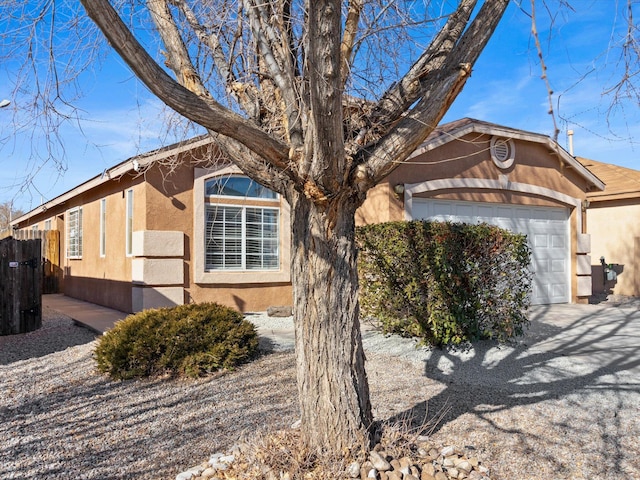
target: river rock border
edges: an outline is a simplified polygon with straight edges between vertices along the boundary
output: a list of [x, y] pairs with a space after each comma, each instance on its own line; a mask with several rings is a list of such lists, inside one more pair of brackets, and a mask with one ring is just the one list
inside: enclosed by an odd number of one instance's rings
[[[490, 480], [489, 469], [480, 462], [477, 457], [466, 454], [464, 450], [454, 446], [448, 446], [438, 449], [431, 445], [426, 437], [418, 437], [417, 441], [409, 446], [407, 454], [401, 456], [390, 454], [380, 443], [371, 451], [367, 460], [363, 462], [353, 462], [345, 470], [342, 478], [359, 480], [448, 480], [457, 479], [480, 480]], [[209, 460], [178, 474], [175, 480], [221, 480], [227, 478], [224, 474], [236, 460], [240, 458], [246, 445], [233, 447], [230, 453], [217, 453], [211, 456]], [[293, 480], [288, 472], [277, 472], [265, 469], [263, 479], [268, 480]], [[466, 448], [472, 451], [472, 446]]]

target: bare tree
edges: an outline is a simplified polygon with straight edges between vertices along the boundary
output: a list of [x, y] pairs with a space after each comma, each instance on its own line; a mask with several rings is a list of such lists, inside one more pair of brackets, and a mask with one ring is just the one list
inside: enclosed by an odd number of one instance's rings
[[20, 216], [25, 212], [13, 208], [12, 202], [4, 202], [0, 204], [0, 233], [9, 229], [11, 220]]
[[[367, 191], [385, 177], [421, 143], [436, 126], [466, 82], [473, 65], [492, 34], [508, 4], [508, 0], [460, 0], [452, 11], [443, 11], [443, 24], [403, 76], [382, 92], [370, 91], [366, 98], [353, 87], [369, 65], [355, 54], [365, 53], [373, 38], [387, 35], [401, 17], [405, 3], [323, 0], [300, 2], [285, 0], [200, 1], [176, 0], [146, 0], [147, 14], [153, 19], [164, 59], [156, 58], [140, 43], [143, 36], [148, 44], [149, 31], [136, 32], [121, 19], [139, 5], [114, 5], [108, 0], [80, 0], [112, 46], [144, 84], [168, 106], [213, 134], [230, 159], [253, 179], [283, 195], [291, 206], [293, 237], [292, 260], [298, 385], [304, 438], [310, 446], [337, 453], [370, 443], [373, 422], [359, 325], [358, 286], [354, 237], [355, 211], [364, 201]], [[220, 100], [223, 90], [233, 101], [225, 106]]]

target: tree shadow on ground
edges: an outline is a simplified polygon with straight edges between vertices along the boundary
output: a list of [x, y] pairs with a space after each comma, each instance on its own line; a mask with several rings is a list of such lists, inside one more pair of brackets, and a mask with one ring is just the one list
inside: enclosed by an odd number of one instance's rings
[[0, 365], [9, 365], [15, 362], [29, 359], [42, 357], [53, 353], [62, 351], [68, 348], [89, 343], [96, 339], [98, 335], [86, 328], [77, 325], [69, 318], [60, 319], [58, 315], [54, 319], [44, 316], [41, 328], [30, 333], [4, 336], [0, 336]]
[[[0, 377], [0, 389], [8, 394], [0, 396], [0, 437], [7, 440], [0, 443], [0, 478], [85, 478], [89, 479], [126, 478], [174, 478], [176, 474], [207, 459], [214, 452], [228, 449], [242, 437], [255, 435], [258, 427], [284, 428], [295, 420], [297, 405], [295, 396], [294, 363], [292, 354], [274, 354], [264, 355], [230, 373], [222, 373], [195, 380], [163, 378], [146, 380], [112, 381], [85, 366], [91, 361], [91, 351], [81, 347], [65, 362], [50, 362], [43, 358], [17, 364], [12, 376]], [[24, 376], [32, 376], [31, 383], [38, 387], [19, 391], [24, 385]]]
[[[609, 309], [590, 306], [563, 305], [533, 308], [531, 313], [532, 325], [523, 338], [514, 345], [501, 347], [492, 342], [478, 342], [467, 352], [435, 348], [425, 362], [424, 376], [445, 386], [440, 393], [391, 418], [390, 422], [410, 422], [417, 428], [428, 415], [433, 418], [433, 412], [441, 412], [434, 433], [464, 415], [473, 415], [487, 425], [496, 428], [496, 413], [507, 412], [522, 406], [533, 406], [547, 401], [566, 400], [576, 394], [575, 408], [594, 408], [591, 404], [581, 404], [582, 398], [589, 396], [606, 398], [606, 403], [599, 409], [609, 411], [607, 417], [616, 420], [622, 410], [629, 407], [636, 408], [640, 392], [640, 311], [628, 309]], [[624, 454], [615, 433], [606, 439], [608, 456], [614, 464], [614, 471], [623, 472], [620, 463]], [[510, 433], [526, 433], [526, 424], [519, 431]], [[605, 421], [601, 418], [593, 418], [593, 422]]]

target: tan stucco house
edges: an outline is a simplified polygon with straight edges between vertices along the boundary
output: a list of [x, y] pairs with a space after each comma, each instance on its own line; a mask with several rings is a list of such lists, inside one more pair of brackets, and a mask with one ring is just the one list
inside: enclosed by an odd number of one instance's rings
[[[605, 191], [593, 191], [588, 194], [589, 208], [587, 212], [587, 230], [592, 240], [592, 253], [593, 291], [594, 295], [611, 293], [628, 296], [640, 296], [640, 171], [581, 158], [580, 162], [601, 179], [606, 185]], [[615, 274], [608, 277], [609, 264]]]
[[[127, 160], [13, 221], [13, 229], [59, 229], [62, 237], [64, 294], [126, 311], [190, 302], [215, 301], [247, 311], [263, 310], [274, 305], [286, 305], [292, 302], [289, 266], [290, 232], [288, 205], [279, 195], [252, 182], [233, 166], [213, 159], [218, 157], [209, 137], [204, 136]], [[528, 234], [533, 255], [534, 288], [532, 300], [534, 304], [586, 302], [592, 292], [590, 244], [585, 215], [588, 196], [604, 190], [603, 182], [547, 136], [469, 119], [464, 119], [440, 126], [412, 156], [369, 193], [356, 218], [360, 224], [405, 219], [434, 219], [473, 222], [488, 222]]]

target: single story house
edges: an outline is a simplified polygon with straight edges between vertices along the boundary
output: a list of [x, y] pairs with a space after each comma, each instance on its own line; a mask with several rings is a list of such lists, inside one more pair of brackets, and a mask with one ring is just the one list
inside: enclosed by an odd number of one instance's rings
[[[594, 295], [611, 293], [628, 296], [640, 296], [640, 171], [583, 158], [579, 158], [580, 162], [602, 180], [606, 185], [605, 191], [593, 191], [586, 194], [589, 205], [587, 213], [587, 232], [592, 236], [592, 253], [593, 291]], [[607, 275], [609, 269], [616, 275]]]
[[[188, 302], [215, 301], [246, 311], [259, 311], [275, 305], [286, 305], [292, 302], [289, 259], [290, 229], [288, 206], [279, 195], [250, 181], [236, 168], [221, 160], [209, 137], [203, 136], [129, 159], [18, 218], [11, 223], [14, 229], [60, 229], [64, 294], [128, 312]], [[588, 196], [603, 191], [604, 182], [547, 136], [466, 118], [440, 126], [414, 154], [371, 191], [356, 216], [359, 224], [406, 219], [434, 219], [473, 222], [488, 222], [527, 234], [531, 243], [534, 280], [532, 300], [535, 304], [586, 302], [592, 293], [590, 246], [585, 213]]]

